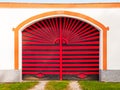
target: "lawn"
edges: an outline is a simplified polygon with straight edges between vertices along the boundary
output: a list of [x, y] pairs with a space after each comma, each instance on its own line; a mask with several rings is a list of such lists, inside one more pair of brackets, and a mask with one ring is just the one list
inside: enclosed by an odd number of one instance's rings
[[0, 86], [0, 90], [27, 90], [33, 87], [37, 84], [39, 83], [37, 82], [19, 82], [17, 83], [1, 83]]
[[79, 81], [79, 83], [83, 89], [84, 90], [120, 90], [120, 83], [106, 82], [90, 81]]
[[69, 81], [50, 81], [50, 83], [49, 81], [45, 87], [45, 90], [67, 90], [67, 86], [68, 88]]

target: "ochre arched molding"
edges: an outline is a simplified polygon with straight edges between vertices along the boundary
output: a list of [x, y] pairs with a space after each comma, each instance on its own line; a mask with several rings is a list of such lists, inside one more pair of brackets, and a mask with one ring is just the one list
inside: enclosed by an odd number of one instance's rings
[[107, 31], [109, 28], [104, 26], [104, 25], [94, 19], [90, 17], [79, 13], [67, 11], [50, 11], [52, 12], [48, 12], [34, 16], [26, 20], [21, 23], [15, 28], [13, 29], [14, 31], [15, 36], [14, 39], [14, 43], [15, 41], [14, 45], [15, 43], [14, 50], [15, 55], [14, 53], [14, 60], [15, 58], [14, 63], [15, 63], [14, 66], [15, 70], [18, 70], [19, 66], [19, 30], [20, 30], [25, 26], [31, 22], [34, 22], [32, 21], [37, 20], [48, 16], [59, 15], [59, 16], [63, 15], [67, 15], [77, 17], [81, 19], [83, 19], [89, 22], [94, 24], [95, 25], [100, 28], [101, 31], [102, 29], [103, 36], [102, 34], [103, 41], [102, 39], [103, 43], [102, 42], [103, 46], [103, 70], [107, 70]]

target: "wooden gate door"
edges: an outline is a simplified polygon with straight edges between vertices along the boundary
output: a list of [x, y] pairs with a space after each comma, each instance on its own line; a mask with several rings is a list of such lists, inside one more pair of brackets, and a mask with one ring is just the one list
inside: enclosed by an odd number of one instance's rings
[[53, 79], [58, 79], [62, 80], [63, 79], [67, 80], [66, 79], [70, 80], [70, 79], [74, 80], [85, 79], [90, 79], [94, 80], [95, 79], [99, 79], [99, 33], [100, 35], [99, 30], [93, 26], [81, 20], [74, 18], [69, 17], [65, 17], [61, 16], [63, 17], [57, 17], [47, 18], [36, 22], [25, 28], [22, 32], [22, 71], [23, 79], [25, 79], [29, 77], [42, 79], [46, 80]]

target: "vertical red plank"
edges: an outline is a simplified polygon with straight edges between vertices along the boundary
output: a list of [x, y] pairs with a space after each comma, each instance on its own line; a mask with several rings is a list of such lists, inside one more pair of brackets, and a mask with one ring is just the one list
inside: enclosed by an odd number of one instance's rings
[[63, 18], [60, 18], [60, 80], [62, 80], [62, 22], [61, 19]]

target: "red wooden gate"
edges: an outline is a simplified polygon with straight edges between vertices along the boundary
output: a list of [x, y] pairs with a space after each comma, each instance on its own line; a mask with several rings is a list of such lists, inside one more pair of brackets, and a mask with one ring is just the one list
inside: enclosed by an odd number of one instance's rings
[[32, 76], [43, 79], [74, 79], [99, 79], [99, 30], [98, 30], [93, 26], [81, 20], [69, 17], [52, 17], [54, 18], [49, 18], [38, 21], [31, 25], [25, 28], [22, 32], [22, 69], [23, 79], [28, 76]]

